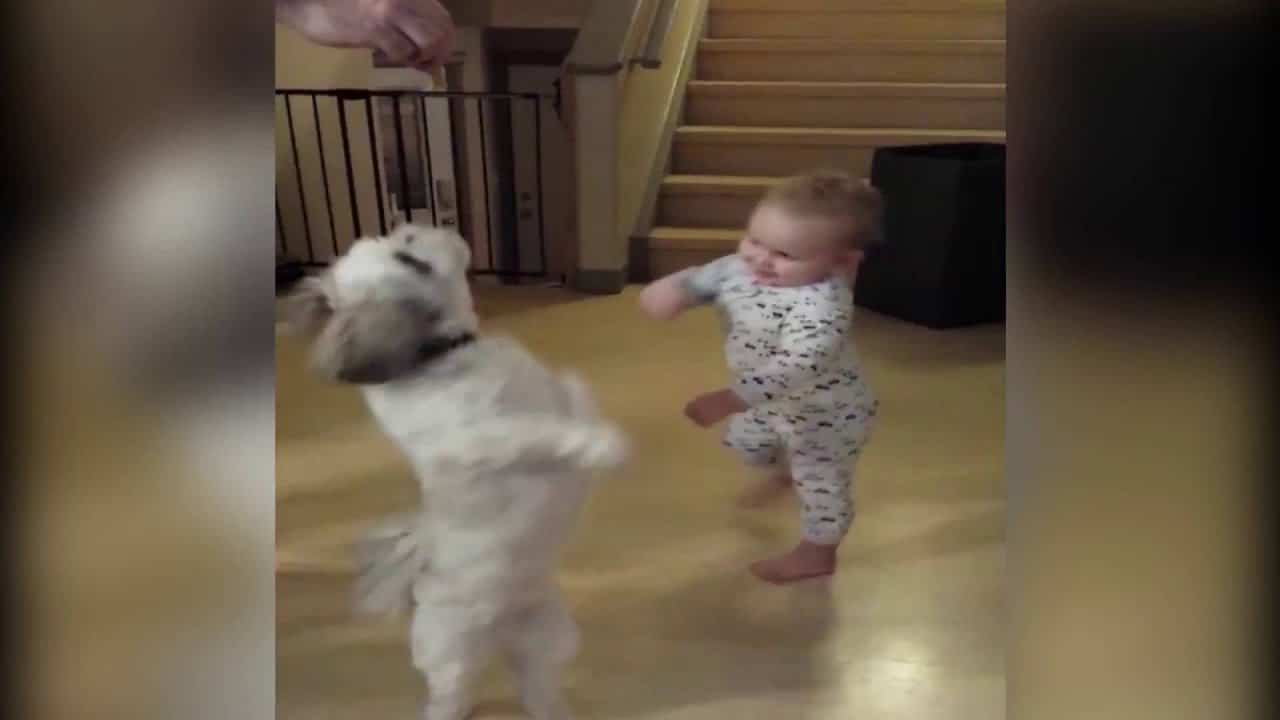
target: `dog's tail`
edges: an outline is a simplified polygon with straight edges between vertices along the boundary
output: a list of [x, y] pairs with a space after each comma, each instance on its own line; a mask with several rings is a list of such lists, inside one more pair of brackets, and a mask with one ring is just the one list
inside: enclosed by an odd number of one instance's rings
[[413, 584], [427, 568], [429, 555], [427, 539], [423, 532], [422, 514], [415, 512], [392, 516], [368, 532], [356, 545], [357, 570], [354, 601], [356, 612], [363, 615], [387, 615], [405, 612], [411, 607]]

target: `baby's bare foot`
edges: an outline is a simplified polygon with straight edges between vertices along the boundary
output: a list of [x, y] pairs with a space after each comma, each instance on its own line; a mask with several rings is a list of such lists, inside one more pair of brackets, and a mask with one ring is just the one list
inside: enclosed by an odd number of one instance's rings
[[836, 545], [819, 545], [802, 540], [796, 547], [784, 554], [756, 562], [751, 565], [751, 571], [760, 579], [775, 584], [784, 584], [812, 578], [830, 575], [836, 570]]
[[784, 495], [789, 491], [792, 485], [792, 479], [788, 472], [779, 472], [756, 480], [738, 495], [736, 503], [740, 508], [758, 508], [770, 503]]

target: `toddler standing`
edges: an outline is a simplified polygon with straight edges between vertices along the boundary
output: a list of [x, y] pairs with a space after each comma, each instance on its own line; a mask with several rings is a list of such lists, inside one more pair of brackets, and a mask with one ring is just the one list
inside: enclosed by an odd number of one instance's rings
[[755, 208], [735, 254], [661, 278], [644, 289], [640, 298], [642, 308], [653, 317], [667, 320], [697, 305], [714, 303], [721, 312], [726, 332], [726, 356], [737, 381], [730, 387], [698, 396], [684, 409], [688, 418], [705, 428], [732, 416], [724, 442], [751, 465], [768, 469], [768, 476], [742, 494], [741, 505], [756, 506], [790, 487], [799, 495], [804, 538], [789, 552], [754, 563], [751, 570], [763, 580], [780, 584], [833, 573], [837, 548], [850, 528], [854, 514], [852, 487], [855, 461], [869, 438], [879, 404], [863, 377], [851, 338], [852, 284], [865, 249], [877, 241], [883, 199], [873, 187], [844, 173], [822, 171], [790, 178], [771, 188]]

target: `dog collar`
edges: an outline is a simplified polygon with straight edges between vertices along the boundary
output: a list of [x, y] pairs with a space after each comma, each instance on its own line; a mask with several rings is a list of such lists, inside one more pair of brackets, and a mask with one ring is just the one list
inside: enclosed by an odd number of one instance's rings
[[418, 364], [423, 365], [436, 361], [454, 350], [472, 343], [476, 340], [475, 334], [467, 332], [454, 336], [434, 339], [426, 342], [419, 346], [417, 354]]

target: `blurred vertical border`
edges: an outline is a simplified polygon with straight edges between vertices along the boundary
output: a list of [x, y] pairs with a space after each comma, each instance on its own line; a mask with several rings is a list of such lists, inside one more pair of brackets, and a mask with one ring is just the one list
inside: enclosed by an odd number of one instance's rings
[[10, 439], [14, 441], [14, 552], [12, 675], [18, 717], [38, 718], [268, 718], [274, 716], [273, 479], [273, 7], [252, 0], [124, 0], [107, 3], [20, 0], [5, 9], [6, 285], [12, 292]]
[[1007, 474], [1010, 493], [1008, 718], [1060, 719], [1261, 718], [1270, 711], [1271, 594], [1277, 425], [1275, 260], [1266, 257], [1277, 234], [1266, 181], [1273, 164], [1275, 116], [1267, 97], [1276, 86], [1266, 53], [1277, 29], [1275, 8], [1255, 2], [1051, 1], [1008, 4], [1009, 279], [1007, 337]]

